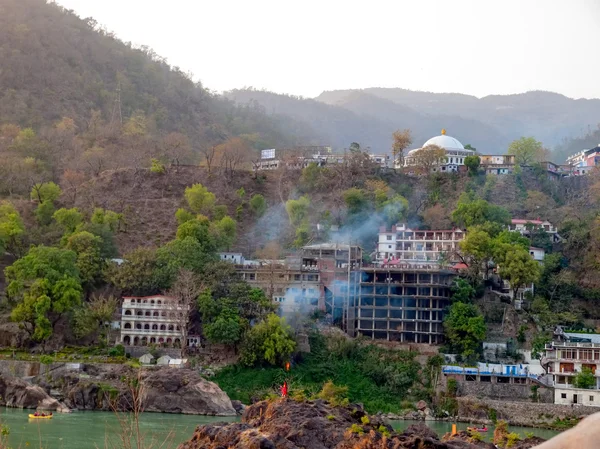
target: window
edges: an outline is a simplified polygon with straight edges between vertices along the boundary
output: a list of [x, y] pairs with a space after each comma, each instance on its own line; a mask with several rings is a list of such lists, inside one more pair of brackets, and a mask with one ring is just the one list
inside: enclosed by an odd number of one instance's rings
[[562, 399], [566, 399], [567, 396], [566, 393], [561, 393], [561, 397]]
[[388, 249], [392, 249], [392, 245], [388, 245]]
[[392, 236], [391, 235], [387, 235], [386, 238], [388, 241], [391, 240], [392, 240]]
[[589, 395], [591, 396], [589, 396], [589, 401], [592, 402], [594, 401], [594, 396]]

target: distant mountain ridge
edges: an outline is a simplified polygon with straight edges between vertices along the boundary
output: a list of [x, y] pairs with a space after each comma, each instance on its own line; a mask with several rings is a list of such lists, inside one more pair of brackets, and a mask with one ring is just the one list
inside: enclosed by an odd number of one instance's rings
[[[600, 99], [572, 99], [557, 93], [538, 91], [512, 95], [492, 95], [481, 98], [462, 94], [420, 92], [397, 88], [369, 88], [365, 89], [325, 91], [314, 99], [303, 98], [250, 89], [240, 89], [225, 93], [226, 97], [238, 103], [257, 103], [265, 107], [267, 113], [288, 116], [312, 129], [320, 141], [328, 143], [337, 149], [346, 148], [353, 140], [378, 152], [390, 152], [391, 135], [394, 130], [407, 128], [411, 129], [414, 138], [412, 147], [418, 147], [431, 137], [438, 134], [442, 128], [465, 144], [470, 144], [483, 154], [504, 154], [511, 141], [523, 136], [533, 136], [550, 148], [565, 147], [567, 141], [584, 135], [600, 123]], [[558, 162], [564, 161], [564, 151], [559, 151], [554, 158]]]
[[[566, 139], [576, 138], [586, 133], [589, 127], [594, 128], [600, 121], [600, 99], [572, 99], [558, 93], [542, 91], [532, 91], [521, 94], [505, 95], [492, 95], [481, 98], [462, 94], [421, 92], [398, 88], [368, 88], [360, 90], [327, 91], [318, 96], [317, 100], [342, 107], [355, 107], [355, 97], [357, 92], [376, 97], [382, 101], [380, 108], [385, 108], [383, 101], [389, 101], [412, 109], [421, 114], [472, 120], [494, 130], [485, 144], [475, 144], [483, 153], [497, 152], [494, 146], [500, 145], [499, 151], [505, 149], [508, 143], [518, 137], [532, 135], [549, 147], [554, 148]], [[462, 129], [455, 130], [450, 125], [446, 125], [450, 133], [464, 143], [482, 138], [477, 135], [464, 134]]]

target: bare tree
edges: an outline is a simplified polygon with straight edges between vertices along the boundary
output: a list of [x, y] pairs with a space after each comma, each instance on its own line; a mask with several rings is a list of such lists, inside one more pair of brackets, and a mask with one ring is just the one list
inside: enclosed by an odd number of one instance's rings
[[392, 153], [394, 157], [394, 166], [403, 166], [404, 160], [404, 152], [412, 143], [412, 138], [410, 129], [405, 129], [402, 131], [398, 130], [393, 133]]
[[177, 324], [181, 333], [181, 353], [182, 357], [185, 355], [188, 337], [191, 324], [191, 319], [197, 307], [197, 298], [204, 289], [204, 285], [195, 273], [186, 269], [181, 269], [172, 287], [166, 294], [175, 300], [168, 303], [168, 307], [171, 311], [171, 316]]
[[214, 145], [206, 145], [201, 148], [201, 152], [208, 171], [209, 176], [211, 173], [211, 169], [212, 169], [216, 154], [216, 146]]
[[245, 162], [249, 159], [250, 155], [251, 149], [247, 141], [241, 138], [231, 138], [222, 144], [216, 147], [216, 151], [219, 165], [224, 171], [225, 175], [231, 177], [235, 171]]
[[415, 152], [411, 156], [411, 165], [426, 174], [430, 174], [432, 172], [433, 168], [446, 163], [446, 150], [436, 145], [429, 145]]

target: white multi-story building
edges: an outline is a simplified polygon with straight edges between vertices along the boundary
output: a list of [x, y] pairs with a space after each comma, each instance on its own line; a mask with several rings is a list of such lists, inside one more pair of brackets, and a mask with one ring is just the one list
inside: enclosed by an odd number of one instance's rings
[[[460, 170], [460, 167], [464, 166], [464, 162], [465, 158], [475, 154], [476, 151], [465, 149], [461, 142], [453, 137], [446, 135], [446, 131], [443, 129], [441, 135], [432, 138], [425, 142], [422, 147], [409, 151], [404, 159], [404, 165], [405, 169], [410, 171], [411, 167], [419, 166], [419, 161], [418, 152], [423, 150], [431, 146], [436, 146], [445, 150], [445, 158], [432, 167], [432, 171], [437, 172], [456, 172]], [[396, 165], [396, 168], [401, 168], [400, 166]]]
[[[577, 404], [600, 407], [600, 371], [596, 369], [600, 364], [600, 334], [589, 334], [564, 332], [559, 326], [555, 332], [555, 341], [546, 345], [545, 354], [541, 361], [543, 367], [547, 370], [551, 383], [555, 390], [555, 404]], [[574, 378], [585, 369], [589, 369], [595, 378], [595, 384], [590, 388], [576, 388]]]
[[519, 232], [521, 235], [529, 237], [532, 229], [540, 228], [548, 234], [549, 234], [553, 242], [561, 241], [559, 236], [557, 227], [550, 222], [546, 220], [514, 219], [511, 220], [511, 225], [509, 225], [509, 230]]
[[450, 261], [454, 261], [454, 256], [459, 248], [458, 243], [464, 239], [466, 232], [460, 229], [444, 230], [418, 230], [409, 228], [404, 224], [393, 225], [390, 231], [381, 227], [379, 234], [377, 261], [386, 264], [395, 264], [438, 263], [440, 259], [444, 257]]
[[126, 346], [144, 346], [152, 344], [180, 347], [183, 337], [183, 333], [180, 327], [183, 321], [181, 315], [188, 313], [176, 299], [161, 295], [142, 297], [124, 297], [122, 305], [121, 330], [120, 343]]

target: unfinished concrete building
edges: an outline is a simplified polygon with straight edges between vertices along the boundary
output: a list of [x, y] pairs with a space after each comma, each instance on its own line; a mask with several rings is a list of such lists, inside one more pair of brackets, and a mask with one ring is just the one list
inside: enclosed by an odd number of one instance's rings
[[443, 342], [443, 321], [444, 309], [449, 305], [450, 287], [456, 272], [441, 269], [397, 268], [364, 267], [360, 271], [357, 288], [351, 288], [354, 298], [348, 311], [349, 324], [347, 331], [351, 336], [361, 334], [369, 338], [400, 342], [438, 344]]

